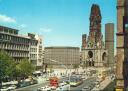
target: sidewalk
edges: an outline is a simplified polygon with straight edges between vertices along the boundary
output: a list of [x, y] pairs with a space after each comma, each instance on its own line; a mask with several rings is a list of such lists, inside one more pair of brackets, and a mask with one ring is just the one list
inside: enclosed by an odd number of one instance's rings
[[95, 87], [94, 86], [93, 91], [98, 90], [98, 91], [102, 91], [110, 84], [112, 80], [108, 77], [106, 79], [99, 84], [99, 87]]

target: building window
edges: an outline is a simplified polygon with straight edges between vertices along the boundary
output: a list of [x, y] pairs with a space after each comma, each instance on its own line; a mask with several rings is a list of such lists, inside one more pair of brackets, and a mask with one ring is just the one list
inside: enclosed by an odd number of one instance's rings
[[125, 31], [127, 31], [128, 33], [128, 24], [125, 24]]

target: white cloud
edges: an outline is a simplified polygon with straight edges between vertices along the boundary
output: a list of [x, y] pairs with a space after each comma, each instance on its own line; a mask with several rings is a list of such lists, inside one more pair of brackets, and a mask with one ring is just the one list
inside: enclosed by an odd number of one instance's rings
[[51, 32], [53, 30], [50, 28], [40, 28], [40, 32]]
[[18, 27], [22, 28], [26, 28], [28, 26], [26, 24], [22, 24]]
[[16, 20], [12, 18], [5, 15], [0, 14], [0, 22], [4, 22], [11, 23], [16, 23]]

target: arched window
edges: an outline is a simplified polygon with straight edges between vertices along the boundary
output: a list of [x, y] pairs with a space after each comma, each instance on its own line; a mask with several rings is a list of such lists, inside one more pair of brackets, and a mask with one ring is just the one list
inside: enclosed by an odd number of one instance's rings
[[93, 52], [91, 51], [88, 52], [89, 58], [92, 58], [93, 56]]

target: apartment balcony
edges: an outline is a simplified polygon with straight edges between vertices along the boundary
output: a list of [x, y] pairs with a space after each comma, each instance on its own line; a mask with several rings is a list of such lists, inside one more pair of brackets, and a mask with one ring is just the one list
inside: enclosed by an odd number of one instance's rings
[[9, 46], [11, 47], [4, 46], [0, 46], [0, 49], [12, 50], [23, 51], [29, 51], [29, 48], [16, 48]]
[[11, 54], [12, 57], [25, 57], [23, 58], [28, 57], [30, 56], [27, 54], [21, 55], [15, 54]]

